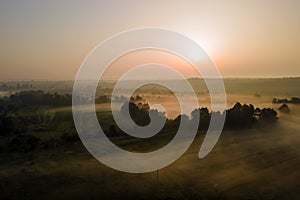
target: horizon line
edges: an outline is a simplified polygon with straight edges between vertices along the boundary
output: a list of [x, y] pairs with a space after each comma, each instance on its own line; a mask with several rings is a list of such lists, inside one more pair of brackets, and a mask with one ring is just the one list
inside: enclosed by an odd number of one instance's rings
[[[300, 76], [272, 76], [268, 77], [254, 76], [243, 76], [237, 77], [239, 76], [225, 76], [227, 77], [222, 77], [222, 79], [295, 79], [300, 78]], [[22, 78], [18, 79], [0, 79], [0, 82], [13, 82], [22, 81], [26, 82], [35, 81], [41, 81], [39, 82], [49, 81], [64, 82], [75, 81], [75, 79], [39, 79]], [[140, 78], [134, 79], [126, 79], [129, 81], [136, 81], [149, 80], [148, 79], [142, 78], [144, 79], [138, 79]], [[104, 81], [116, 81], [119, 79], [112, 79], [114, 78], [108, 79], [109, 78], [105, 78], [101, 80]], [[166, 77], [168, 78], [163, 79], [164, 80], [178, 80], [178, 78]], [[205, 78], [199, 77], [187, 77], [187, 79], [203, 79]], [[214, 77], [211, 77], [207, 79], [214, 79]], [[151, 80], [155, 79], [153, 78], [154, 79], [149, 78], [150, 81]], [[161, 79], [157, 79], [157, 80], [161, 80]], [[87, 81], [89, 80], [84, 80]]]

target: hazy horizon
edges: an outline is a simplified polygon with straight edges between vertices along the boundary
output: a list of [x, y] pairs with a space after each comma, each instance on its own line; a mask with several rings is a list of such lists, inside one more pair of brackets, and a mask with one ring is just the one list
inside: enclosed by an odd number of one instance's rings
[[157, 200], [176, 199], [180, 200], [213, 199], [300, 199], [300, 148], [300, 83], [300, 0], [226, 0], [162, 0], [143, 1], [139, 0], [0, 0], [0, 7], [0, 180], [0, 199], [112, 199], [121, 200], [132, 199]]
[[[24, 82], [35, 81], [40, 81], [45, 82], [49, 81], [62, 82], [74, 81], [74, 79], [36, 79], [29, 79], [31, 78], [25, 79], [21, 79], [0, 79], [0, 82], [7, 82], [5, 81], [11, 82], [26, 81]], [[246, 77], [222, 77], [222, 79], [260, 79], [300, 79], [300, 76], [295, 76], [279, 77], [248, 77], [244, 76]], [[142, 80], [146, 80], [150, 79], [153, 80], [157, 80], [149, 76], [149, 78], [143, 79], [125, 79], [129, 81]], [[119, 79], [101, 79], [101, 81], [116, 81]], [[178, 79], [170, 77], [171, 78], [161, 79], [156, 79], [159, 80], [178, 80]], [[198, 77], [188, 77], [188, 79], [200, 79], [202, 80], [204, 78]]]

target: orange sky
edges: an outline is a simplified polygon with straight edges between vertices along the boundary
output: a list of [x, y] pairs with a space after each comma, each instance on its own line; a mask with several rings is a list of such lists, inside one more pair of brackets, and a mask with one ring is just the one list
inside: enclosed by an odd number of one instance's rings
[[[134, 51], [120, 57], [112, 63], [109, 67], [105, 72], [102, 79], [109, 79], [107, 80], [117, 79], [126, 72], [134, 67], [145, 64], [151, 63], [155, 63], [168, 66], [173, 68], [181, 74], [186, 77], [195, 77], [199, 76], [199, 75], [193, 66], [180, 57], [168, 52], [160, 50], [152, 50], [149, 49], [145, 50]], [[152, 74], [153, 77], [148, 77], [153, 79], [156, 76], [161, 78], [161, 72], [156, 72], [159, 74], [152, 73], [150, 68], [149, 71], [145, 71], [143, 75], [147, 74]], [[139, 78], [147, 78], [138, 74], [133, 74], [132, 79]], [[167, 69], [166, 72], [167, 74]]]
[[36, 0], [20, 1], [2, 0], [0, 4], [0, 23], [1, 27], [0, 36], [0, 80], [16, 79], [69, 80], [74, 79], [77, 71], [84, 58], [96, 45], [112, 35], [120, 32], [139, 27], [160, 27], [174, 30], [186, 35], [195, 41], [206, 50], [208, 54], [217, 65], [224, 77], [269, 77], [300, 76], [300, 1], [296, 0], [250, 0], [238, 1], [230, 0], [226, 1], [208, 0], [173, 1], [169, 0], [163, 1], [154, 0], [150, 1], [127, 0], [125, 4], [122, 0], [100, 1], [80, 1], [75, 0], [53, 1], [49, 0], [41, 1]]

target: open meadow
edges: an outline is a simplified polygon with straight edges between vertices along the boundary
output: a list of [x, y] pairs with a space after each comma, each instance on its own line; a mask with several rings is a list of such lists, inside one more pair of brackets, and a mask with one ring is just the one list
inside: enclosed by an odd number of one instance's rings
[[[20, 108], [11, 112], [12, 116], [33, 120], [22, 132], [11, 135], [1, 136], [0, 171], [0, 185], [1, 199], [146, 199], [299, 199], [300, 177], [299, 169], [300, 163], [300, 151], [298, 147], [300, 143], [300, 105], [294, 104], [289, 104], [290, 113], [281, 112], [278, 110], [281, 104], [272, 104], [272, 97], [289, 98], [300, 94], [295, 84], [300, 79], [280, 79], [279, 83], [273, 80], [265, 80], [265, 87], [257, 87], [254, 80], [227, 80], [227, 88], [232, 91], [227, 94], [228, 109], [238, 102], [252, 104], [259, 108], [268, 107], [274, 108], [278, 113], [279, 118], [275, 124], [235, 130], [228, 129], [224, 130], [217, 144], [209, 155], [203, 159], [198, 158], [199, 149], [206, 131], [199, 131], [195, 141], [183, 156], [169, 166], [158, 171], [144, 174], [132, 174], [119, 172], [103, 165], [90, 155], [79, 140], [73, 123], [71, 106], [52, 107], [46, 106]], [[149, 140], [142, 140], [120, 136], [110, 138], [114, 143], [123, 148], [132, 151], [142, 151], [160, 148], [169, 142], [175, 134], [171, 131], [160, 134]], [[145, 92], [139, 94], [150, 106], [156, 103], [161, 103], [165, 107], [168, 117], [175, 118], [178, 113], [178, 105], [171, 94], [151, 94]], [[107, 131], [113, 121], [109, 103], [95, 104], [100, 124]], [[30, 135], [40, 139], [31, 150], [23, 146], [16, 146], [10, 147], [15, 134]], [[209, 106], [210, 102], [208, 94], [202, 93], [199, 97], [199, 103], [202, 107]], [[271, 92], [271, 83], [277, 85], [275, 90]], [[231, 82], [239, 82], [238, 86]], [[239, 94], [237, 90], [242, 90]]]

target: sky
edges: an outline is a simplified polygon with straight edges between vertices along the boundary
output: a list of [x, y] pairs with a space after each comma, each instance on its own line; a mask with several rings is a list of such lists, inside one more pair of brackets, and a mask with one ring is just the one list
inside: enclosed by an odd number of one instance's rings
[[172, 0], [161, 1], [157, 0], [146, 1], [136, 0], [111, 0], [107, 1], [89, 0], [84, 1], [74, 0], [0, 0], [0, 80], [14, 80], [18, 79], [27, 80], [73, 80], [80, 66], [87, 55], [95, 46], [109, 37], [120, 32], [139, 27], [158, 27], [170, 29], [186, 35], [198, 43], [207, 53], [217, 66], [224, 77], [279, 77], [300, 76], [300, 0], [235, 0], [180, 1]]

